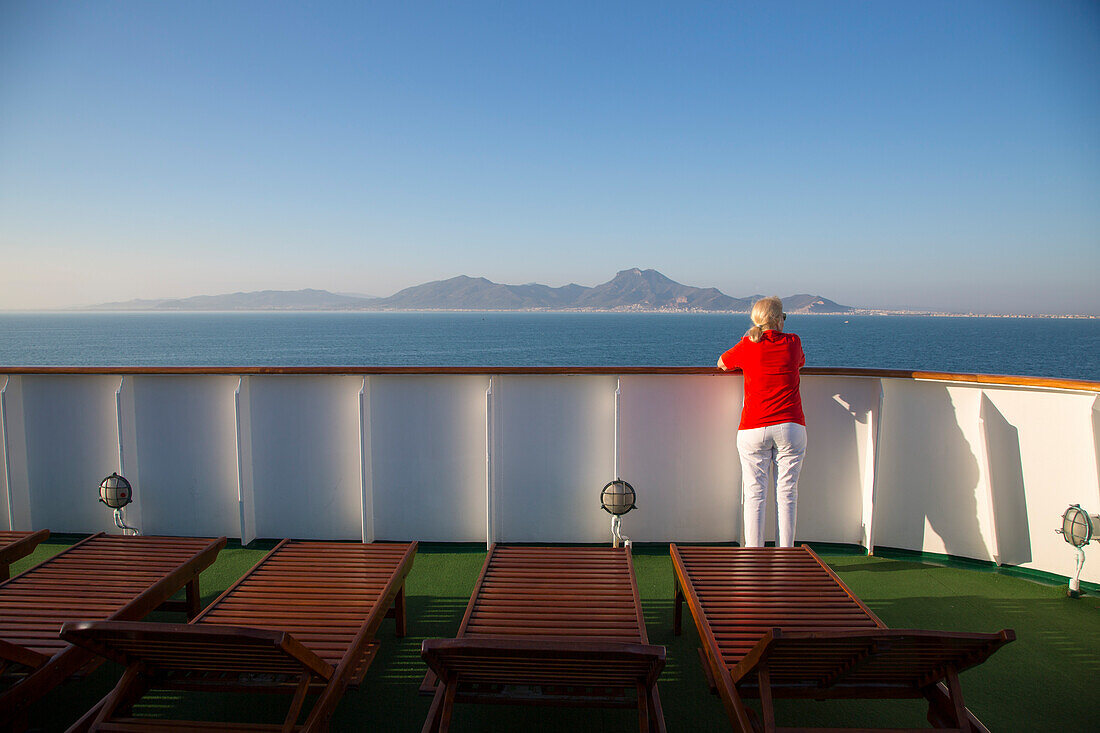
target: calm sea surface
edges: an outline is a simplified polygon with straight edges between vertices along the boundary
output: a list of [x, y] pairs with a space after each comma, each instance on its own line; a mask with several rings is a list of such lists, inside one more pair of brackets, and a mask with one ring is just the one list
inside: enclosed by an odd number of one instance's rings
[[[685, 314], [533, 313], [145, 313], [13, 314], [0, 314], [0, 366], [148, 366], [171, 365], [391, 366], [412, 365], [469, 366], [541, 365], [552, 366], [712, 366], [721, 352], [737, 341], [749, 324], [747, 315]], [[909, 316], [792, 316], [786, 329], [801, 335], [809, 366], [876, 368], [1029, 375], [1100, 380], [1100, 320], [967, 318], [940, 318]]]

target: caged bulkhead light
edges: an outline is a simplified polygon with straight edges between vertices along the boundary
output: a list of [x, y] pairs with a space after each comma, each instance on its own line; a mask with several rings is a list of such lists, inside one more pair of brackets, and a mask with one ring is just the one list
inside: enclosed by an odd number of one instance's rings
[[127, 479], [116, 472], [112, 472], [112, 474], [104, 478], [99, 484], [99, 501], [114, 510], [114, 523], [118, 528], [123, 530], [124, 534], [135, 536], [141, 534], [137, 529], [126, 524], [124, 516], [124, 508], [133, 501], [133, 488]]
[[1085, 559], [1084, 546], [1090, 543], [1100, 525], [1100, 515], [1090, 514], [1083, 510], [1079, 504], [1069, 505], [1062, 517], [1062, 527], [1055, 532], [1061, 534], [1066, 542], [1075, 548], [1077, 555], [1075, 572], [1069, 583], [1068, 596], [1072, 598], [1080, 597], [1080, 575]]
[[621, 516], [636, 508], [636, 493], [633, 487], [626, 481], [617, 479], [606, 484], [601, 491], [601, 504], [603, 509], [612, 515], [611, 522], [612, 546], [618, 547], [622, 544], [629, 547], [631, 543], [630, 538], [621, 532]]

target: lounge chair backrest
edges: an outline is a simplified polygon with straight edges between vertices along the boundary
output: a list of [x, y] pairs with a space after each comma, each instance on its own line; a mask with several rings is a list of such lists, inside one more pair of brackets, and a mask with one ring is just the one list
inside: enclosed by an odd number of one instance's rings
[[1007, 630], [996, 633], [975, 633], [881, 629], [869, 631], [836, 630], [791, 632], [775, 629], [766, 634], [731, 671], [731, 675], [746, 693], [758, 686], [758, 671], [766, 667], [773, 692], [788, 697], [814, 697], [825, 692], [838, 697], [922, 697], [921, 690], [941, 680], [944, 669], [951, 668], [957, 673], [982, 663], [999, 647], [1015, 638], [1015, 634]]
[[68, 641], [82, 645], [102, 656], [124, 666], [139, 663], [143, 664], [143, 673], [155, 675], [171, 672], [185, 676], [191, 673], [216, 671], [223, 674], [252, 675], [284, 675], [298, 677], [304, 668], [321, 679], [330, 679], [334, 669], [284, 631], [205, 625], [127, 622], [74, 622], [63, 625], [61, 635]]
[[446, 674], [473, 683], [505, 683], [518, 686], [607, 687], [633, 688], [639, 683], [649, 687], [655, 684], [664, 660], [663, 649], [657, 653], [651, 645], [593, 641], [579, 641], [565, 647], [560, 640], [467, 638], [444, 640], [430, 640], [423, 646], [428, 663], [446, 670]]

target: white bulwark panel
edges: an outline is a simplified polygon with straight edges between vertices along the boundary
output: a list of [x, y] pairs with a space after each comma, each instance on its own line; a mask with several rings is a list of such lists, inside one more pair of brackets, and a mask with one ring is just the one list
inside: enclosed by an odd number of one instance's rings
[[994, 561], [987, 491], [981, 457], [981, 434], [979, 421], [982, 390], [968, 386], [908, 380], [886, 380], [877, 471], [879, 476], [875, 506], [875, 541], [877, 545]]
[[[871, 476], [867, 466], [875, 447], [875, 414], [879, 411], [879, 380], [836, 377], [802, 379], [801, 393], [807, 424], [807, 450], [798, 487], [798, 540], [861, 544], [864, 536], [863, 497], [872, 493]], [[770, 499], [769, 538], [775, 540], [774, 499]]]
[[[691, 370], [617, 374], [610, 370], [496, 374], [487, 370], [361, 371], [349, 374], [265, 373], [27, 373], [2, 374], [3, 484], [0, 527], [71, 532], [115, 531], [110, 510], [97, 502], [98, 481], [122, 467], [134, 484], [136, 500], [128, 515], [147, 534], [444, 541], [610, 542], [609, 515], [600, 509], [599, 492], [608, 481], [622, 477], [638, 490], [638, 508], [623, 518], [623, 531], [637, 542], [740, 542], [741, 480], [735, 440], [742, 398], [741, 376]], [[802, 375], [809, 444], [799, 489], [797, 541], [830, 542], [948, 554], [1068, 575], [1074, 571], [1074, 551], [1055, 531], [1070, 503], [1100, 513], [1100, 402], [1092, 385], [1002, 384], [1005, 380], [844, 372]], [[1085, 563], [1082, 580], [1100, 583], [1100, 562]], [[769, 537], [774, 537], [774, 508], [770, 509]]]
[[[735, 443], [742, 399], [742, 379], [738, 376], [698, 376], [675, 379], [646, 375], [621, 378], [620, 417], [620, 475], [636, 489], [638, 508], [623, 517], [623, 529], [633, 540], [643, 542], [738, 541], [741, 530], [741, 472]], [[603, 525], [601, 540], [608, 537], [608, 528]]]
[[98, 485], [105, 476], [119, 470], [118, 425], [116, 410], [116, 393], [120, 379], [112, 376], [58, 376], [25, 376], [21, 378], [22, 424], [25, 443], [23, 455], [12, 455], [13, 462], [23, 461], [23, 467], [14, 472], [25, 475], [29, 494], [29, 526], [49, 529], [57, 533], [72, 532], [115, 531], [112, 511], [98, 501]]
[[488, 376], [373, 376], [369, 377], [370, 460], [375, 538], [380, 540], [483, 541], [485, 537], [486, 459], [486, 399]]
[[614, 475], [614, 399], [617, 379], [607, 376], [507, 376], [494, 378], [493, 402], [495, 406], [493, 499], [494, 539], [498, 541], [577, 542], [597, 542], [609, 539], [608, 516], [600, 507], [600, 490]]
[[137, 376], [126, 378], [133, 387], [137, 444], [136, 459], [140, 460], [140, 484], [135, 486], [135, 494], [142, 503], [142, 531], [147, 534], [218, 535], [237, 536], [239, 531], [233, 397], [239, 378], [228, 376]]
[[[983, 417], [988, 436], [992, 482], [992, 509], [1003, 563], [1051, 571], [1066, 575], [1073, 574], [1074, 553], [1062, 536], [1054, 532], [1061, 524], [1061, 515], [1070, 504], [1078, 504], [1091, 513], [1100, 513], [1100, 490], [1092, 458], [1095, 450], [1092, 421], [1095, 395], [1016, 390], [1011, 388], [985, 388]], [[1081, 579], [1100, 583], [1100, 547], [1095, 542], [1088, 548], [1090, 557], [1083, 570]]]
[[362, 533], [358, 395], [363, 380], [355, 377], [279, 376], [251, 376], [249, 380], [249, 402], [254, 510], [257, 536], [332, 539], [359, 539]]

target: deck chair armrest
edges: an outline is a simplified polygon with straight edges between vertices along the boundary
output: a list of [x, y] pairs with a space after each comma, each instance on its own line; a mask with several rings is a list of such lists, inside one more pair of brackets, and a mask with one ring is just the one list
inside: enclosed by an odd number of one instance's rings
[[49, 537], [49, 530], [43, 529], [28, 534], [13, 541], [5, 544], [0, 544], [0, 564], [5, 565], [10, 564], [29, 555], [38, 545]]
[[0, 660], [14, 663], [34, 669], [49, 661], [50, 657], [17, 644], [0, 639]]
[[291, 673], [307, 671], [325, 680], [331, 679], [334, 669], [287, 632], [242, 627], [114, 621], [64, 623], [59, 634], [65, 640], [125, 666], [143, 662], [147, 669], [165, 671], [188, 670], [250, 672], [249, 663], [262, 666], [264, 670]]
[[769, 652], [775, 640], [784, 637], [782, 629], [777, 627], [765, 633], [743, 657], [729, 670], [732, 680], [735, 684], [758, 667], [761, 663], [766, 661]]
[[[651, 688], [665, 663], [665, 647], [656, 645], [608, 641], [581, 641], [556, 638], [510, 638], [506, 637], [476, 638], [465, 637], [454, 639], [426, 639], [422, 644], [422, 658], [443, 682], [449, 681], [460, 668], [468, 670], [470, 663], [486, 668], [508, 668], [521, 677], [529, 663], [574, 664], [578, 669], [621, 668], [632, 670], [635, 679]], [[537, 678], [539, 670], [535, 669], [532, 674]]]

